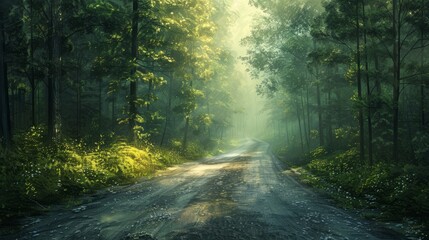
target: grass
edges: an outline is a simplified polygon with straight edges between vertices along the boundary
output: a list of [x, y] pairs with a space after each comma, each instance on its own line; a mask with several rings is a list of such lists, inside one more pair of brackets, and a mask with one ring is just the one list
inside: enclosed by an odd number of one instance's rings
[[386, 162], [378, 162], [372, 166], [360, 163], [358, 150], [354, 148], [329, 154], [325, 149], [319, 147], [307, 154], [306, 158], [292, 160], [288, 159], [288, 165], [295, 166], [293, 169], [298, 179], [305, 184], [321, 190], [335, 200], [337, 204], [344, 208], [357, 210], [361, 212], [363, 217], [383, 221], [390, 221], [408, 223], [412, 235], [424, 239], [428, 238], [429, 228], [429, 222], [427, 218], [429, 214], [429, 167], [410, 164], [393, 164]]
[[44, 131], [40, 128], [33, 128], [32, 130], [15, 138], [15, 143], [12, 148], [0, 150], [0, 224], [6, 224], [16, 218], [46, 210], [51, 204], [76, 202], [81, 196], [108, 187], [129, 184], [142, 178], [152, 176], [156, 171], [170, 166], [201, 157], [205, 152], [200, 151], [195, 144], [190, 144], [191, 148], [183, 154], [173, 149], [158, 148], [146, 142], [137, 146], [129, 144], [125, 141], [110, 139], [108, 144], [102, 139], [90, 145], [80, 141], [64, 139], [47, 144], [44, 138]]

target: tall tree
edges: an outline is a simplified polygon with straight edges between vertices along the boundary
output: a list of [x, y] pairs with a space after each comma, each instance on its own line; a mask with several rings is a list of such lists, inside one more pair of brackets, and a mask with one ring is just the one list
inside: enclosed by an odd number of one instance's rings
[[137, 36], [138, 38], [139, 14], [139, 5], [138, 0], [133, 0], [132, 20], [131, 43], [131, 61], [133, 64], [131, 71], [130, 91], [129, 96], [129, 108], [130, 120], [129, 124], [131, 136], [133, 136], [134, 141], [136, 137], [134, 132], [136, 125], [136, 121], [138, 113], [137, 108], [137, 79], [136, 75], [137, 69], [136, 63], [138, 55], [138, 41]]
[[7, 12], [6, 4], [0, 6], [0, 122], [0, 136], [2, 143], [8, 145], [11, 141], [12, 136], [11, 129], [10, 115], [9, 102], [9, 94], [8, 90], [9, 88], [8, 79], [7, 66], [5, 57], [6, 51], [5, 46], [6, 42], [5, 37], [5, 24]]

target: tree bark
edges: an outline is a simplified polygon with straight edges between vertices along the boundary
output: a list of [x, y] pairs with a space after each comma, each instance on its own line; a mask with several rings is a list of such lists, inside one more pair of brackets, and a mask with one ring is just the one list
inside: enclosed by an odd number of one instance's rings
[[[192, 110], [191, 112], [187, 112], [185, 118], [185, 124], [184, 135], [182, 145], [183, 151], [186, 151], [188, 144], [188, 134], [190, 122], [190, 117], [191, 119]], [[190, 87], [192, 90], [193, 85], [193, 81], [190, 81]]]
[[[360, 30], [359, 15], [360, 13], [359, 8], [359, 4], [357, 1], [356, 6], [356, 45], [357, 71], [357, 81], [358, 95], [359, 105], [361, 104], [362, 100], [362, 88], [361, 69], [361, 65], [360, 44], [360, 39], [361, 35]], [[365, 149], [364, 145], [365, 143], [364, 130], [363, 111], [362, 106], [359, 106], [358, 114], [359, 128], [359, 156], [362, 163], [364, 160]]]
[[49, 7], [50, 16], [48, 32], [49, 39], [48, 46], [49, 63], [48, 76], [48, 87], [47, 91], [48, 99], [48, 136], [50, 140], [58, 137], [60, 130], [59, 103], [59, 80], [61, 73], [60, 67], [61, 63], [60, 56], [60, 47], [59, 26], [59, 22], [58, 15], [57, 11], [59, 6], [57, 0], [51, 0]]
[[[138, 0], [133, 0], [133, 10], [132, 25], [132, 29], [131, 58], [133, 65], [131, 71], [131, 78], [134, 78], [137, 71], [135, 64], [134, 64], [137, 58], [138, 54], [138, 45], [137, 41], [138, 35], [138, 27], [139, 15], [138, 11], [139, 9]], [[130, 135], [135, 142], [136, 138], [134, 131], [136, 124], [136, 120], [138, 112], [137, 111], [137, 79], [132, 79], [130, 83], [129, 109], [130, 118], [129, 123]]]
[[184, 131], [183, 146], [182, 145], [184, 152], [187, 148], [188, 144], [188, 133], [190, 120], [190, 116], [186, 116], [185, 119], [185, 127]]
[[6, 51], [5, 46], [5, 32], [4, 19], [5, 21], [4, 13], [2, 9], [0, 9], [0, 118], [1, 122], [0, 127], [0, 142], [6, 146], [10, 144], [12, 138], [10, 116], [9, 99], [9, 95], [8, 91], [9, 87], [7, 75], [7, 66], [5, 60], [5, 55]]
[[102, 78], [99, 78], [98, 81], [98, 114], [98, 133], [102, 133], [101, 132], [103, 128], [102, 127]]
[[307, 84], [306, 89], [306, 102], [307, 118], [308, 130], [307, 134], [309, 139], [310, 139], [311, 142], [311, 140], [310, 135], [311, 137], [311, 115], [310, 111], [309, 94], [309, 87]]
[[80, 124], [81, 122], [81, 78], [80, 80], [81, 72], [80, 70], [81, 66], [80, 62], [79, 60], [78, 68], [76, 72], [76, 121], [77, 135], [76, 133], [77, 138], [80, 138], [81, 128]]
[[[423, 76], [425, 60], [424, 59], [424, 33], [425, 33], [424, 29], [421, 29], [420, 35], [421, 33], [420, 40], [421, 47], [420, 60], [420, 72], [421, 70], [420, 79], [421, 84], [420, 89], [420, 105], [421, 111], [420, 109], [421, 115], [421, 128], [422, 132], [425, 128], [426, 126], [425, 99], [425, 84]], [[421, 17], [423, 20], [425, 16], [424, 7], [424, 0], [422, 0], [421, 3]]]
[[165, 139], [168, 126], [170, 123], [170, 118], [172, 102], [173, 88], [173, 84], [174, 74], [170, 79], [169, 89], [168, 98], [168, 102], [166, 110], [166, 117], [163, 132], [160, 144], [160, 146], [163, 146]]
[[324, 140], [323, 126], [322, 111], [321, 100], [320, 85], [318, 82], [316, 86], [317, 96], [318, 114], [319, 133], [319, 142], [320, 146], [324, 146], [325, 145]]
[[299, 127], [300, 139], [302, 154], [304, 154], [304, 142], [302, 132], [301, 119], [300, 114], [299, 105], [300, 104], [296, 103], [296, 110], [297, 116]]
[[[304, 134], [307, 149], [309, 149], [309, 137], [307, 129], [309, 129], [309, 128], [306, 116], [305, 115], [305, 110], [304, 99], [302, 91], [301, 92], [301, 103], [303, 118]], [[280, 133], [280, 131], [277, 132]]]
[[30, 0], [30, 63], [31, 67], [30, 72], [30, 76], [31, 96], [31, 107], [32, 125], [35, 126], [36, 124], [35, 108], [36, 108], [35, 104], [36, 86], [35, 79], [34, 58], [34, 28], [33, 24], [34, 25], [33, 21], [34, 19], [33, 11], [33, 0]]
[[327, 137], [329, 149], [333, 147], [333, 138], [332, 134], [333, 130], [332, 125], [332, 118], [333, 114], [331, 106], [331, 89], [329, 89], [327, 99], [328, 104], [327, 104], [329, 107], [329, 111], [327, 115]]
[[397, 163], [399, 160], [398, 153], [399, 155], [399, 108], [400, 86], [400, 51], [400, 40], [401, 36], [400, 35], [399, 12], [398, 0], [393, 0], [393, 36], [394, 40], [393, 51], [393, 94], [393, 120], [392, 118], [393, 125], [393, 142], [392, 157], [394, 162]]
[[367, 25], [365, 7], [365, 0], [362, 0], [362, 14], [364, 30], [363, 32], [364, 40], [365, 63], [365, 70], [367, 97], [367, 101], [368, 105], [367, 109], [367, 113], [368, 135], [368, 152], [369, 164], [373, 166], [373, 147], [372, 143], [373, 139], [372, 116], [371, 117], [372, 112], [372, 95], [370, 87], [369, 68], [368, 56], [367, 39], [367, 29], [366, 31]]

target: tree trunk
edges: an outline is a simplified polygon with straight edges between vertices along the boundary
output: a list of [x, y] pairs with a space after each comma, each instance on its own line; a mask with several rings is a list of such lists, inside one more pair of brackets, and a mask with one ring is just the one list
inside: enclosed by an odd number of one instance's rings
[[30, 0], [30, 63], [31, 67], [30, 74], [31, 97], [31, 107], [32, 125], [34, 126], [36, 125], [35, 108], [35, 104], [36, 86], [35, 80], [34, 59], [34, 36], [33, 31], [34, 33], [33, 24], [34, 17], [33, 12], [33, 0]]
[[299, 108], [299, 104], [297, 102], [296, 105], [296, 110], [297, 116], [299, 127], [300, 140], [302, 153], [304, 154], [304, 142], [302, 132], [301, 120]]
[[[374, 65], [376, 74], [375, 77], [375, 88], [377, 96], [378, 97], [380, 97], [382, 93], [381, 80], [381, 74], [379, 59], [378, 55], [376, 53], [373, 55], [374, 61]], [[377, 109], [381, 108], [381, 101], [379, 100], [377, 100], [374, 107]]]
[[[184, 151], [186, 151], [188, 143], [188, 134], [190, 122], [190, 120], [192, 112], [187, 112], [185, 118], [185, 125], [183, 141], [183, 146], [182, 146]], [[191, 90], [193, 86], [193, 82], [191, 79], [190, 84], [190, 85]]]
[[115, 130], [116, 120], [116, 95], [113, 95], [112, 97], [111, 114], [111, 130], [113, 131]]
[[324, 140], [323, 127], [322, 114], [321, 97], [320, 89], [320, 85], [318, 82], [316, 86], [317, 88], [317, 99], [318, 111], [318, 115], [319, 133], [319, 142], [320, 146], [324, 146], [325, 145]]
[[328, 92], [328, 96], [327, 103], [328, 101], [329, 111], [327, 117], [327, 135], [329, 149], [333, 147], [333, 140], [332, 131], [333, 133], [332, 126], [332, 119], [333, 113], [331, 110], [331, 90], [330, 88]]
[[[303, 118], [304, 134], [307, 149], [309, 149], [309, 137], [307, 133], [308, 133], [307, 129], [309, 128], [306, 116], [305, 115], [305, 107], [304, 103], [303, 94], [301, 90], [301, 103]], [[279, 131], [278, 131], [279, 133], [281, 132]]]
[[[424, 59], [424, 36], [425, 30], [421, 28], [421, 33], [420, 31], [421, 37], [420, 42], [421, 46], [420, 63], [421, 67], [420, 72], [421, 70], [420, 79], [421, 84], [420, 89], [420, 105], [421, 111], [420, 109], [421, 115], [421, 130], [424, 130], [426, 126], [426, 121], [425, 116], [426, 118], [425, 107], [425, 84], [423, 76], [425, 60]], [[424, 0], [422, 0], [421, 5], [421, 17], [423, 20], [425, 16], [424, 7]]]
[[81, 128], [80, 124], [81, 122], [81, 89], [80, 70], [81, 66], [79, 61], [79, 63], [78, 68], [76, 72], [76, 118], [77, 138], [80, 138]]
[[166, 117], [163, 132], [160, 144], [160, 146], [163, 146], [165, 139], [166, 134], [168, 126], [170, 122], [170, 118], [172, 102], [173, 88], [173, 84], [174, 74], [170, 79], [169, 89], [168, 98], [168, 104], [166, 110]]
[[368, 55], [367, 40], [367, 29], [366, 31], [367, 25], [365, 9], [365, 0], [362, 0], [362, 13], [364, 30], [363, 32], [364, 40], [365, 62], [365, 69], [367, 97], [367, 105], [368, 103], [367, 112], [368, 136], [368, 154], [369, 162], [372, 167], [373, 164], [373, 147], [372, 143], [373, 139], [372, 118], [372, 95], [370, 86], [369, 69]]
[[[360, 34], [359, 15], [360, 13], [359, 8], [359, 4], [357, 1], [356, 6], [356, 41], [357, 73], [357, 79], [358, 95], [359, 105], [361, 104], [362, 100], [362, 94], [361, 65], [360, 44]], [[359, 150], [360, 148], [359, 154], [361, 162], [365, 161], [364, 160], [365, 149], [364, 144], [365, 142], [364, 131], [363, 110], [361, 106], [359, 106], [358, 118], [359, 124]]]
[[310, 106], [309, 99], [309, 87], [307, 84], [306, 89], [306, 103], [307, 117], [308, 131], [307, 133], [308, 137], [310, 140], [311, 141], [310, 137], [311, 135], [311, 127], [312, 129], [311, 122]]
[[47, 89], [48, 121], [48, 137], [51, 141], [55, 136], [55, 118], [54, 89], [55, 85], [54, 74], [54, 56], [53, 52], [54, 44], [54, 13], [53, 15], [54, 8], [54, 4], [55, 0], [51, 0], [49, 8], [50, 13], [50, 17], [48, 29], [48, 35], [49, 39], [48, 46], [48, 56], [49, 60], [48, 77]]
[[[137, 111], [137, 79], [132, 79], [130, 83], [129, 109], [130, 118], [129, 121], [130, 136], [135, 142], [136, 138], [134, 131], [136, 124], [136, 120], [138, 112]], [[137, 41], [138, 35], [138, 23], [139, 19], [138, 4], [138, 0], [133, 0], [133, 6], [132, 29], [132, 36], [131, 51], [131, 59], [133, 63], [136, 61], [138, 53], [138, 45]], [[134, 65], [131, 70], [131, 77], [134, 78], [137, 70], [136, 66]]]
[[53, 139], [58, 137], [60, 130], [59, 105], [59, 80], [61, 73], [60, 67], [61, 63], [60, 56], [60, 48], [59, 25], [59, 20], [57, 11], [58, 9], [58, 4], [57, 0], [51, 0], [49, 12], [50, 12], [50, 19], [48, 31], [49, 40], [48, 47], [49, 62], [48, 77], [48, 87], [47, 91], [48, 99], [48, 134], [49, 140], [53, 140]]
[[0, 122], [1, 120], [0, 129], [0, 142], [5, 145], [9, 145], [12, 138], [10, 116], [9, 99], [9, 95], [8, 91], [9, 87], [7, 75], [7, 68], [5, 60], [5, 41], [4, 12], [0, 8]]
[[394, 70], [393, 76], [393, 115], [393, 145], [392, 154], [393, 160], [396, 164], [399, 160], [398, 156], [399, 152], [399, 103], [400, 91], [400, 53], [400, 26], [398, 0], [393, 0], [393, 36], [394, 40], [393, 53], [393, 72]]
[[287, 123], [286, 128], [286, 141], [287, 145], [290, 145], [290, 140], [289, 127]]
[[190, 116], [189, 115], [185, 117], [185, 125], [184, 134], [182, 150], [186, 151], [188, 143], [188, 133], [190, 120]]
[[99, 78], [98, 81], [98, 106], [98, 133], [101, 133], [102, 127], [102, 78]]

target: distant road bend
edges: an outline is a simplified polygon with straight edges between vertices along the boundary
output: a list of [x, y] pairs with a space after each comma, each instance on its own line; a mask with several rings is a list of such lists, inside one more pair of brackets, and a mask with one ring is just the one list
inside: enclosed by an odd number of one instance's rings
[[128, 239], [301, 239], [402, 239], [398, 235], [369, 222], [362, 220], [335, 207], [324, 198], [302, 186], [284, 172], [281, 164], [272, 154], [267, 143], [255, 140], [248, 140], [231, 152], [208, 159], [181, 165], [161, 172], [154, 178], [104, 194], [97, 195], [91, 202], [70, 210], [56, 210], [44, 216], [29, 218], [19, 235], [6, 237], [8, 239]]

